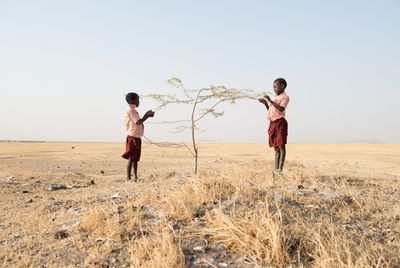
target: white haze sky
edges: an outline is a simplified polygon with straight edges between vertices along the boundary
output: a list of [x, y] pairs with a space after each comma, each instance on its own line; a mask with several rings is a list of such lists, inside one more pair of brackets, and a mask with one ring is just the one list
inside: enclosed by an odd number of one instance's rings
[[[188, 88], [201, 88], [215, 83], [232, 87], [271, 91], [274, 78], [283, 77], [288, 81], [287, 92], [291, 99], [287, 111], [289, 126], [289, 142], [400, 142], [400, 1], [234, 1], [99, 1], [0, 1], [0, 140], [103, 141], [124, 141], [123, 116], [126, 106], [124, 94], [133, 90], [141, 95], [176, 90], [166, 85], [165, 80], [172, 76], [180, 77]], [[199, 134], [201, 140], [220, 142], [267, 142], [267, 124], [265, 107], [254, 101], [244, 101], [234, 105], [224, 105], [225, 116], [216, 120], [212, 116], [199, 125], [207, 130]], [[173, 141], [188, 140], [189, 134], [170, 134], [171, 126], [150, 124], [145, 127], [145, 136], [156, 141]], [[184, 107], [173, 106], [157, 112], [155, 120], [177, 120], [188, 113]], [[142, 113], [157, 106], [149, 100], [142, 99], [139, 111]]]

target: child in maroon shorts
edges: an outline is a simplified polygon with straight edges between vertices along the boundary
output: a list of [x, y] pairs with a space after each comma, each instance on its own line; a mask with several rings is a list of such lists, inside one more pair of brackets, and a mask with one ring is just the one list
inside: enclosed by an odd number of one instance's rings
[[258, 100], [265, 105], [268, 111], [268, 118], [270, 121], [268, 132], [269, 140], [269, 146], [274, 147], [275, 151], [275, 171], [282, 172], [285, 160], [286, 152], [285, 144], [287, 143], [288, 128], [288, 124], [285, 118], [285, 111], [289, 101], [289, 96], [284, 92], [287, 86], [287, 82], [283, 78], [279, 78], [274, 81], [273, 86], [274, 90], [276, 94], [272, 100], [269, 96], [263, 96], [265, 97]]
[[143, 122], [145, 122], [148, 117], [153, 117], [155, 113], [151, 110], [147, 111], [143, 118], [140, 118], [138, 113], [136, 109], [139, 105], [139, 95], [135, 93], [128, 93], [126, 96], [126, 100], [128, 104], [128, 108], [125, 114], [125, 124], [127, 137], [126, 140], [126, 146], [125, 153], [121, 156], [128, 160], [127, 169], [127, 181], [131, 180], [131, 176], [132, 164], [134, 168], [134, 174], [135, 176], [134, 181], [138, 180], [137, 172], [141, 154], [141, 138], [144, 133], [144, 127]]

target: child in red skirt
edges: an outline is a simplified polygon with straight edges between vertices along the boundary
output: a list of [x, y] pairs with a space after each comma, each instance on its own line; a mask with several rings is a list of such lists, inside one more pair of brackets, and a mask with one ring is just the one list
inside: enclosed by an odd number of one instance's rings
[[131, 179], [131, 174], [132, 166], [133, 164], [135, 179], [134, 177], [134, 181], [138, 180], [137, 172], [141, 154], [141, 138], [144, 133], [144, 127], [143, 123], [147, 120], [148, 117], [153, 117], [155, 113], [151, 110], [147, 111], [145, 115], [141, 119], [136, 109], [140, 103], [139, 99], [139, 95], [135, 93], [128, 93], [126, 96], [126, 100], [128, 104], [127, 110], [125, 114], [125, 125], [127, 137], [126, 140], [126, 146], [125, 153], [121, 156], [128, 160], [127, 169], [127, 180], [130, 181]]
[[263, 96], [265, 97], [258, 100], [265, 105], [268, 111], [268, 118], [270, 121], [268, 132], [269, 140], [269, 146], [274, 147], [275, 151], [275, 172], [282, 172], [285, 160], [286, 152], [285, 146], [287, 142], [288, 128], [288, 124], [285, 118], [285, 111], [289, 101], [289, 96], [284, 92], [287, 86], [287, 82], [283, 78], [279, 78], [274, 81], [273, 86], [274, 90], [276, 94], [273, 98], [273, 100], [268, 96]]

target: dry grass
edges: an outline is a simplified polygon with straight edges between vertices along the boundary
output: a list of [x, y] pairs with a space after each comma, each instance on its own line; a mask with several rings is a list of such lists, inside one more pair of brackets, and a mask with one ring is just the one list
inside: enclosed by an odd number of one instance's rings
[[[69, 266], [150, 267], [265, 267], [400, 267], [400, 155], [400, 145], [290, 145], [286, 172], [279, 178], [272, 178], [272, 152], [266, 151], [265, 145], [208, 145], [202, 147], [203, 156], [198, 177], [190, 174], [191, 164], [184, 151], [144, 147], [144, 157], [140, 167], [143, 182], [126, 184], [123, 179], [125, 162], [118, 158], [122, 144], [98, 144], [4, 143], [0, 145], [1, 202], [0, 266], [41, 266], [52, 267]], [[56, 181], [76, 186], [70, 190], [48, 191], [48, 186]], [[9, 176], [14, 176], [13, 182], [4, 181]]]

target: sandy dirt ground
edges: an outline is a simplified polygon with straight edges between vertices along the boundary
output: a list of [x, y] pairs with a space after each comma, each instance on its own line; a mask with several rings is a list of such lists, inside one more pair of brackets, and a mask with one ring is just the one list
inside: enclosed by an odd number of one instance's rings
[[[200, 144], [199, 176], [193, 176], [193, 158], [185, 148], [163, 147], [144, 143], [139, 170], [140, 182], [126, 183], [126, 161], [120, 157], [125, 146], [121, 143], [106, 143], [0, 142], [0, 267], [16, 266], [25, 267], [33, 266], [56, 267], [70, 266], [135, 267], [145, 266], [174, 267], [216, 267], [321, 266], [358, 266], [377, 264], [388, 267], [400, 265], [398, 257], [400, 214], [400, 145], [392, 144], [291, 144], [287, 146], [287, 162], [284, 173], [277, 179], [272, 176], [273, 151], [264, 144]], [[348, 231], [341, 233], [343, 241], [351, 241], [352, 232], [358, 233], [363, 242], [357, 242], [363, 250], [355, 250], [351, 257], [341, 256], [329, 263], [322, 262], [323, 257], [332, 256], [317, 247], [316, 238], [303, 253], [300, 246], [288, 246], [288, 239], [271, 243], [280, 247], [281, 253], [271, 253], [262, 245], [248, 241], [247, 248], [240, 244], [239, 234], [246, 233], [240, 219], [259, 208], [260, 199], [254, 195], [263, 190], [263, 200], [278, 203], [287, 200], [292, 212], [300, 205], [302, 212], [309, 208], [322, 209], [321, 198], [314, 195], [317, 191], [332, 203], [340, 189], [341, 207], [328, 207], [334, 211], [326, 220], [334, 230], [339, 225]], [[269, 205], [270, 220], [283, 226], [277, 236], [292, 237], [290, 227], [286, 230], [284, 217], [275, 218], [274, 210]], [[231, 199], [240, 203], [243, 211], [239, 219], [228, 203]], [[309, 213], [303, 217], [304, 229], [297, 223], [299, 237], [307, 236], [302, 230], [315, 230], [307, 225]], [[223, 217], [229, 217], [233, 225], [229, 228], [221, 224]], [[332, 237], [318, 234], [326, 240], [325, 249], [330, 248]], [[64, 184], [68, 189], [51, 190], [52, 184]], [[141, 214], [127, 214], [127, 207], [136, 209]], [[200, 206], [206, 206], [207, 213], [198, 213]], [[213, 180], [229, 184], [212, 186]], [[139, 250], [152, 252], [157, 255], [140, 254]], [[254, 203], [243, 205], [248, 200], [254, 197]], [[256, 251], [248, 251], [252, 246], [260, 248]], [[157, 239], [162, 239], [162, 246], [157, 246]], [[137, 227], [119, 229], [130, 224]], [[192, 209], [191, 201], [199, 203]], [[167, 244], [170, 251], [162, 252]], [[221, 235], [229, 231], [230, 235]], [[173, 199], [181, 196], [181, 200]]]

